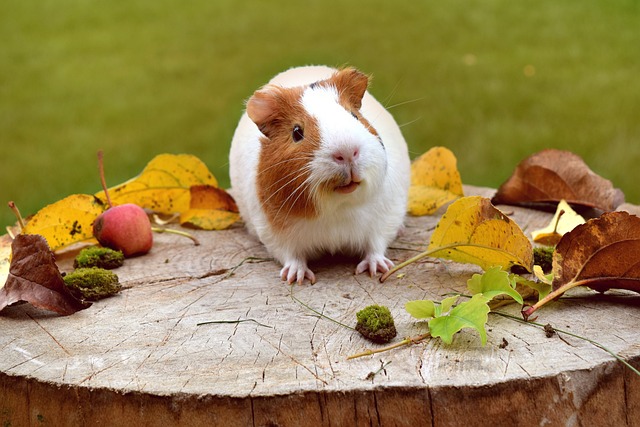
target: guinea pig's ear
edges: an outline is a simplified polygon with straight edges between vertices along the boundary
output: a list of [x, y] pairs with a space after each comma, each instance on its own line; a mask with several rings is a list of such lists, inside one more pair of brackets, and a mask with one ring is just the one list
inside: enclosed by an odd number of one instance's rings
[[252, 97], [247, 102], [246, 107], [246, 111], [250, 119], [257, 125], [260, 130], [264, 133], [269, 124], [279, 115], [279, 88], [271, 85], [267, 85], [254, 93]]
[[352, 67], [348, 67], [338, 71], [329, 79], [332, 80], [338, 90], [339, 95], [341, 99], [358, 110], [360, 109], [363, 97], [367, 89], [369, 82], [369, 77], [363, 73]]

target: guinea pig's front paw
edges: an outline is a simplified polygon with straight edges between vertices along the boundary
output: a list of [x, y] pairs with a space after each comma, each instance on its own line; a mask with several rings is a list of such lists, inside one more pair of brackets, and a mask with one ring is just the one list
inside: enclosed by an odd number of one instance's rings
[[314, 273], [307, 267], [306, 261], [302, 260], [293, 260], [285, 263], [283, 268], [280, 273], [281, 279], [285, 281], [289, 284], [293, 283], [295, 280], [299, 285], [303, 283], [305, 278], [309, 280], [311, 284], [315, 284], [316, 280]]
[[359, 274], [368, 271], [370, 276], [373, 277], [375, 276], [377, 272], [385, 273], [394, 266], [394, 263], [383, 255], [381, 254], [369, 254], [357, 265], [356, 269], [355, 274]]

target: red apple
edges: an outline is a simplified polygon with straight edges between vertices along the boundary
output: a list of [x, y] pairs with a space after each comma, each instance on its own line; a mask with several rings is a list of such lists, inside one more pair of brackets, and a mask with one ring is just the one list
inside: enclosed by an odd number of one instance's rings
[[125, 257], [145, 254], [150, 250], [153, 244], [153, 238], [150, 221], [145, 211], [140, 207], [134, 204], [130, 203], [116, 206], [114, 206], [108, 209], [96, 218], [93, 225], [93, 234], [101, 245], [116, 250], [122, 251]]

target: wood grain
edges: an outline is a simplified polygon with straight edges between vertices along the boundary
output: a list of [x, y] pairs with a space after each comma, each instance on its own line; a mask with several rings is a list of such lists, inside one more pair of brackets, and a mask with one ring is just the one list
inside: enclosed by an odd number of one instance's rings
[[[346, 361], [348, 356], [374, 346], [349, 329], [315, 315], [292, 299], [290, 294], [340, 323], [355, 325], [355, 312], [372, 303], [387, 305], [395, 317], [399, 338], [424, 333], [424, 326], [404, 312], [405, 301], [425, 298], [440, 299], [444, 293], [465, 291], [466, 281], [478, 268], [429, 258], [404, 270], [402, 279], [394, 278], [383, 284], [366, 276], [353, 276], [356, 260], [333, 257], [311, 264], [319, 281], [314, 285], [287, 287], [278, 278], [279, 267], [240, 225], [224, 232], [194, 232], [203, 245], [195, 247], [188, 239], [157, 233], [153, 250], [146, 256], [130, 259], [117, 272], [125, 288], [120, 295], [95, 303], [91, 308], [64, 318], [23, 305], [5, 308], [0, 318], [0, 421], [5, 425], [116, 425], [345, 426], [556, 425], [640, 426], [640, 378], [607, 353], [589, 343], [564, 335], [547, 337], [541, 329], [492, 314], [489, 319], [487, 345], [482, 347], [476, 332], [463, 329], [449, 346], [436, 339], [371, 357]], [[538, 320], [595, 340], [640, 367], [640, 297], [626, 292], [613, 292], [600, 296], [587, 290], [578, 290], [540, 310]], [[439, 216], [408, 219], [404, 234], [393, 243], [389, 256], [399, 262], [425, 248]], [[502, 207], [527, 233], [546, 224], [552, 215], [520, 208]], [[466, 194], [492, 195], [491, 189], [465, 187]], [[204, 324], [200, 322], [250, 319], [260, 322]], [[62, 270], [71, 270], [71, 254], [58, 260]], [[501, 310], [517, 316], [520, 308], [514, 304]], [[379, 369], [384, 361], [386, 368], [370, 379], [368, 374]]]

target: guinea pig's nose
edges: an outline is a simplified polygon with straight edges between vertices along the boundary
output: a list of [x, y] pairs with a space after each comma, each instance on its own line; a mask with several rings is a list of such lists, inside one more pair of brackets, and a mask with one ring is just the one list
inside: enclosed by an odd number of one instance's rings
[[354, 162], [358, 158], [359, 154], [359, 149], [352, 147], [346, 147], [348, 148], [343, 148], [335, 151], [332, 156], [335, 162], [339, 164], [346, 164]]

